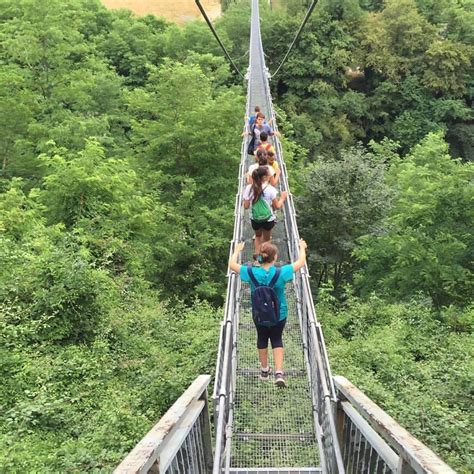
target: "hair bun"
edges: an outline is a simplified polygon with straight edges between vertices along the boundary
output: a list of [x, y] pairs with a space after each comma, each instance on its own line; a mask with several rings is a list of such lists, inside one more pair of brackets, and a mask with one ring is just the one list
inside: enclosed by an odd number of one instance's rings
[[273, 244], [269, 242], [265, 242], [261, 244], [259, 255], [262, 257], [263, 263], [267, 263], [272, 262], [275, 260], [277, 252], [277, 247]]

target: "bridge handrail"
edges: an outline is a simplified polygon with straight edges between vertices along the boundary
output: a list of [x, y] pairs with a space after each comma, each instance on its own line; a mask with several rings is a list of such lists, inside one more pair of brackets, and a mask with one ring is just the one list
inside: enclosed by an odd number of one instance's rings
[[[456, 472], [442, 461], [434, 452], [413, 436], [348, 380], [342, 376], [335, 376], [334, 381], [340, 401], [338, 408], [337, 418], [338, 432], [343, 450], [345, 465], [355, 467], [356, 472], [369, 472], [370, 462], [384, 463], [393, 472], [397, 474], [419, 473], [424, 474], [452, 474]], [[376, 461], [372, 454], [368, 454], [369, 448], [376, 451], [380, 459]]]
[[209, 375], [200, 375], [194, 381], [148, 433], [141, 440], [114, 471], [114, 474], [147, 473], [151, 470], [163, 474], [177, 462], [178, 455], [182, 449], [186, 454], [181, 453], [180, 459], [185, 465], [186, 472], [209, 472], [212, 465], [212, 450], [207, 393], [207, 388], [211, 378]]
[[[323, 465], [328, 473], [343, 473], [342, 456], [339, 448], [334, 417], [336, 397], [321, 328], [317, 321], [309, 283], [307, 266], [295, 278], [295, 288], [297, 292], [297, 304], [298, 314], [306, 341], [305, 355], [312, 387], [315, 422]], [[236, 331], [239, 315], [238, 295], [240, 288], [240, 281], [237, 275], [229, 273], [225, 314], [221, 329], [218, 360], [216, 368], [216, 381], [213, 397], [215, 404], [215, 415], [216, 445], [214, 461], [214, 474], [219, 473], [224, 461], [226, 470], [230, 467], [230, 455], [233, 415], [232, 399], [235, 383], [234, 376]], [[254, 0], [253, 7], [256, 17], [252, 19], [250, 43], [252, 51], [249, 63], [249, 70], [247, 74], [248, 84], [246, 115], [250, 115], [250, 104], [253, 71], [260, 75], [260, 67], [266, 68], [258, 22], [258, 5]], [[234, 250], [235, 243], [241, 239], [243, 218], [242, 205], [242, 197], [248, 141], [248, 137], [242, 141], [238, 194], [236, 198], [234, 233], [229, 254]], [[290, 255], [293, 260], [298, 257], [299, 237], [293, 200], [291, 194], [284, 207]], [[268, 70], [264, 73], [262, 79], [265, 97], [266, 108], [273, 123], [274, 130], [278, 130], [268, 80]], [[276, 138], [275, 142], [277, 158], [282, 167], [281, 182], [282, 191], [289, 189], [280, 141]], [[246, 123], [245, 130], [249, 131]]]
[[[317, 319], [309, 281], [309, 273], [306, 264], [301, 272], [295, 275], [295, 289], [297, 293], [297, 306], [302, 330], [307, 332], [304, 338], [306, 343], [305, 349], [312, 389], [313, 402], [317, 411], [318, 423], [322, 426], [323, 432], [321, 438], [321, 451], [325, 453], [324, 462], [327, 472], [343, 472], [342, 456], [340, 452], [333, 413], [335, 404], [337, 399], [327, 355], [325, 343], [320, 324]], [[287, 226], [289, 250], [291, 260], [297, 260], [299, 253], [299, 242], [300, 238], [296, 221], [296, 213], [293, 201], [293, 197], [289, 191], [286, 166], [283, 159], [283, 152], [280, 140], [275, 136], [274, 142], [282, 171], [280, 179], [281, 189], [289, 193], [284, 207]], [[269, 100], [270, 116], [275, 130], [278, 131], [276, 119], [271, 100]]]
[[[337, 399], [332, 374], [330, 368], [324, 339], [320, 324], [317, 319], [316, 313], [309, 281], [309, 272], [306, 264], [301, 271], [295, 275], [295, 288], [297, 295], [297, 309], [303, 335], [305, 353], [312, 390], [313, 404], [316, 410], [316, 423], [321, 426], [322, 432], [318, 436], [322, 458], [322, 462], [325, 467], [326, 472], [344, 473], [343, 461], [339, 446], [334, 415]], [[285, 202], [284, 209], [288, 238], [289, 252], [291, 260], [296, 260], [299, 255], [299, 242], [300, 238], [296, 218], [296, 213], [292, 195], [289, 188], [286, 165], [283, 159], [283, 152], [281, 143], [277, 133], [274, 137], [276, 153], [282, 170], [280, 180], [281, 189], [288, 192], [288, 198]], [[273, 106], [269, 84], [269, 77], [268, 70], [264, 82], [266, 91], [269, 114], [274, 130], [278, 133], [278, 126]]]
[[[232, 367], [234, 352], [232, 348], [234, 344], [236, 335], [235, 329], [238, 318], [239, 301], [237, 296], [240, 291], [240, 279], [235, 273], [228, 271], [227, 276], [228, 280], [224, 316], [221, 328], [216, 366], [216, 376], [213, 393], [215, 436], [214, 473], [219, 473], [222, 465], [226, 430], [229, 424], [229, 412], [231, 408], [231, 400], [234, 384]], [[229, 250], [229, 259], [233, 252], [236, 244], [242, 240], [242, 227], [243, 221], [242, 200], [247, 152], [249, 137], [248, 134], [241, 142], [241, 160], [239, 168], [238, 189], [235, 200], [233, 237]], [[250, 94], [247, 94], [246, 116], [250, 115]], [[244, 132], [248, 132], [248, 124], [246, 119], [243, 129]]]
[[[288, 198], [285, 203], [286, 219], [289, 219], [291, 236], [290, 243], [290, 255], [292, 260], [297, 260], [299, 253], [299, 243], [300, 237], [296, 220], [296, 212], [293, 200], [293, 196], [290, 191], [288, 182], [286, 165], [283, 159], [282, 145], [277, 135], [274, 140], [277, 154], [280, 158], [280, 163], [284, 170], [281, 174], [281, 188], [288, 193]], [[314, 321], [318, 328], [318, 339], [321, 345], [322, 353], [324, 357], [323, 363], [325, 372], [325, 379], [332, 396], [333, 401], [336, 401], [336, 395], [326, 349], [324, 338], [318, 322], [312, 295], [309, 280], [310, 276], [307, 264], [301, 269], [301, 277], [304, 293], [309, 303], [308, 310], [310, 313], [310, 318]], [[274, 124], [274, 129], [278, 131], [275, 112], [274, 112], [272, 103], [270, 100], [271, 118]]]

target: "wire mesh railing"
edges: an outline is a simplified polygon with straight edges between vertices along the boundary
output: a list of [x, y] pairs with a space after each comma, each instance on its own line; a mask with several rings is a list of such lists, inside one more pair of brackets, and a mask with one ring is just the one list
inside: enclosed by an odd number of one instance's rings
[[355, 386], [343, 377], [339, 376], [334, 378], [339, 400], [337, 412], [337, 426], [342, 450], [344, 466], [347, 473], [379, 473], [410, 474], [414, 473], [451, 474], [455, 472], [432, 451], [410, 434]]
[[[231, 472], [230, 468], [268, 466], [267, 461], [273, 459], [271, 466], [285, 466], [300, 459], [309, 468], [317, 462], [321, 463], [325, 472], [343, 472], [342, 461], [335, 429], [334, 417], [336, 397], [321, 330], [315, 314], [309, 283], [309, 277], [306, 267], [296, 278], [289, 292], [294, 314], [299, 318], [294, 330], [298, 336], [293, 348], [301, 359], [297, 368], [291, 369], [291, 374], [299, 376], [293, 383], [291, 395], [298, 400], [298, 393], [303, 394], [298, 405], [302, 411], [289, 423], [282, 412], [279, 423], [271, 423], [272, 429], [261, 422], [258, 428], [253, 428], [250, 414], [244, 421], [246, 409], [252, 397], [261, 411], [261, 417], [268, 415], [265, 404], [278, 399], [268, 386], [264, 394], [254, 382], [256, 375], [250, 368], [252, 355], [247, 362], [245, 354], [252, 354], [252, 347], [246, 348], [245, 330], [254, 331], [249, 315], [248, 298], [236, 277], [230, 273], [224, 321], [222, 325], [214, 393], [216, 429], [216, 446], [214, 472]], [[274, 130], [278, 131], [277, 120], [273, 108], [261, 40], [257, 0], [253, 0], [250, 46], [250, 63], [247, 75], [248, 87], [246, 116], [250, 115], [251, 105], [260, 105], [272, 122]], [[279, 254], [283, 260], [296, 260], [298, 256], [299, 236], [292, 197], [290, 193], [283, 210], [284, 220], [274, 227], [273, 242], [278, 240]], [[242, 143], [238, 193], [236, 200], [236, 210], [234, 236], [230, 252], [234, 251], [234, 244], [244, 237], [251, 243], [249, 236], [252, 231], [246, 223], [241, 198], [244, 185], [245, 167], [248, 162], [247, 151], [248, 137]], [[280, 141], [276, 136], [274, 140], [277, 158], [281, 168], [280, 187], [282, 191], [289, 191], [286, 169]], [[287, 351], [287, 365], [291, 363], [290, 352]], [[290, 344], [292, 339], [287, 327], [286, 334]], [[287, 406], [289, 417], [295, 409]], [[297, 424], [298, 417], [305, 421]], [[250, 259], [246, 254], [242, 261]], [[253, 347], [253, 359], [257, 352]], [[306, 429], [308, 419], [312, 421]], [[241, 393], [248, 395], [242, 399]], [[245, 379], [244, 375], [254, 378]]]

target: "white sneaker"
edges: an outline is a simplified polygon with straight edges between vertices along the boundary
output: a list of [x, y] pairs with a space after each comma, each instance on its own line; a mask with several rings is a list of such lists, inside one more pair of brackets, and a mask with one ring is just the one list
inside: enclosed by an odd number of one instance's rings
[[270, 366], [269, 368], [268, 366], [268, 370], [265, 370], [261, 369], [259, 378], [261, 379], [259, 380], [265, 381], [269, 380], [269, 376], [272, 371]]
[[275, 384], [279, 387], [285, 388], [287, 385], [284, 377], [284, 373], [281, 371], [279, 371], [275, 373]]

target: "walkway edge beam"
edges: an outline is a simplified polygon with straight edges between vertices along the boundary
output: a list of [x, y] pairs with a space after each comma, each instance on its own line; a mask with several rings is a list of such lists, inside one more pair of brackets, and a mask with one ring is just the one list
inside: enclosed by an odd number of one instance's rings
[[399, 454], [399, 460], [398, 467], [396, 472], [410, 472], [410, 468], [417, 473], [424, 474], [428, 473], [433, 474], [455, 474], [455, 471], [442, 461], [436, 454], [420, 441], [413, 436], [348, 380], [342, 376], [335, 376], [334, 381], [337, 388], [341, 395], [340, 398], [348, 400], [351, 404], [376, 432], [389, 443], [389, 445], [393, 446]]
[[[184, 440], [193, 427], [197, 418], [204, 412], [205, 417], [204, 424], [210, 426], [207, 411], [207, 388], [211, 379], [210, 375], [200, 375], [194, 381], [148, 433], [142, 439], [133, 449], [113, 472], [117, 474], [146, 473], [155, 468], [160, 472], [167, 468], [163, 464], [170, 461], [170, 454], [180, 448]], [[210, 429], [208, 433], [204, 433], [204, 437], [206, 464], [212, 463], [212, 448], [210, 444]]]

